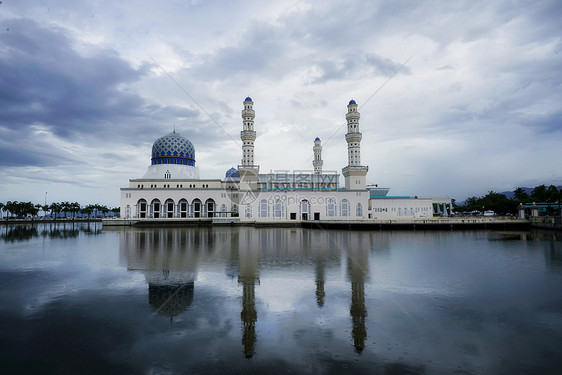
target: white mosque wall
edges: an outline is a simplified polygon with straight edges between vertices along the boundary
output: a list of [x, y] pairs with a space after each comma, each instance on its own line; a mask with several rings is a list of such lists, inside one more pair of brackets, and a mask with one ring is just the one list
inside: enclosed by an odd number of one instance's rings
[[369, 193], [365, 191], [346, 191], [342, 190], [324, 191], [288, 190], [290, 191], [264, 191], [240, 192], [240, 204], [239, 208], [241, 221], [263, 221], [276, 220], [280, 221], [293, 220], [362, 220], [367, 218], [367, 209]]
[[424, 218], [429, 218], [433, 217], [433, 200], [430, 198], [417, 199], [419, 198], [379, 198], [375, 199], [369, 199], [368, 208], [369, 206], [369, 218], [376, 219], [401, 219]]

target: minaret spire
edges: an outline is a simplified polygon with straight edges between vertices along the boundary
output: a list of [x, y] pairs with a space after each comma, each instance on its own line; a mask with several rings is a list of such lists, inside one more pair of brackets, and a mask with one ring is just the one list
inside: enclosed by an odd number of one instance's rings
[[314, 174], [318, 174], [316, 175], [322, 174], [322, 168], [323, 164], [322, 155], [322, 150], [321, 141], [319, 137], [316, 137], [313, 148], [314, 155], [313, 164], [314, 170]]
[[243, 125], [243, 129], [241, 133], [241, 139], [243, 143], [242, 150], [243, 148], [242, 166], [254, 166], [254, 142], [256, 138], [256, 133], [254, 130], [254, 124], [255, 112], [253, 109], [253, 102], [251, 98], [247, 97], [244, 102], [244, 108], [242, 111]]
[[346, 115], [347, 125], [347, 133], [345, 137], [348, 144], [348, 167], [343, 168], [342, 172], [345, 178], [346, 185], [346, 189], [361, 190], [366, 188], [365, 177], [368, 171], [368, 166], [361, 166], [360, 147], [360, 143], [362, 139], [362, 135], [359, 130], [359, 122], [360, 114], [357, 110], [357, 103], [351, 99], [347, 107], [348, 111]]
[[256, 138], [256, 133], [254, 129], [254, 124], [255, 112], [252, 107], [254, 103], [250, 97], [246, 97], [243, 103], [244, 107], [241, 113], [243, 121], [243, 128], [240, 134], [240, 137], [242, 141], [242, 156], [241, 165], [238, 166], [238, 170], [241, 178], [240, 190], [253, 190], [257, 188], [257, 179], [259, 171], [259, 166], [255, 165], [254, 156], [254, 142]]

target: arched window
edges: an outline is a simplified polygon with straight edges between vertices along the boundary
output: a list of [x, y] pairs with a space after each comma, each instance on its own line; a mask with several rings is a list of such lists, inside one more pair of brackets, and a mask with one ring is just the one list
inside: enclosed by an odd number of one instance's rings
[[343, 199], [340, 204], [340, 208], [341, 216], [348, 216], [350, 215], [349, 208], [349, 202], [347, 199]]
[[362, 208], [362, 204], [361, 203], [357, 203], [356, 208], [356, 216], [361, 217], [363, 216]]
[[249, 203], [245, 205], [245, 217], [247, 218], [251, 218], [252, 216], [251, 207], [251, 203], [250, 205]]
[[326, 206], [326, 216], [331, 217], [335, 216], [336, 207], [335, 200], [334, 198], [327, 198], [326, 201], [327, 205]]
[[269, 212], [269, 207], [267, 201], [268, 200], [263, 199], [260, 201], [259, 210], [259, 217], [268, 217]]
[[226, 204], [223, 203], [221, 206], [221, 217], [226, 217]]
[[280, 218], [284, 216], [283, 214], [284, 212], [283, 206], [283, 202], [279, 199], [277, 199], [275, 200], [274, 209], [274, 217], [276, 218]]

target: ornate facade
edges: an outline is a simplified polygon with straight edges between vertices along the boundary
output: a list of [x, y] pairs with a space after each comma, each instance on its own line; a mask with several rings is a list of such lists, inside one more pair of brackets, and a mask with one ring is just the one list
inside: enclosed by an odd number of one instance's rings
[[339, 187], [339, 174], [335, 172], [323, 173], [322, 148], [320, 138], [314, 139], [313, 152], [313, 170], [309, 172], [288, 172], [261, 174], [255, 161], [254, 146], [256, 139], [254, 102], [249, 96], [243, 101], [241, 138], [242, 144], [241, 164], [236, 168], [230, 168], [223, 179], [200, 179], [196, 159], [195, 147], [189, 140], [174, 131], [153, 143], [151, 163], [146, 174], [141, 179], [130, 179], [128, 187], [121, 189], [121, 219], [200, 219], [253, 221], [332, 220], [341, 221], [398, 218], [416, 218], [431, 217], [441, 209], [446, 213], [447, 198], [436, 203], [433, 198], [391, 197], [386, 196], [388, 190], [365, 185], [368, 166], [362, 165], [360, 150], [362, 135], [359, 129], [360, 116], [356, 102], [352, 99], [347, 106], [347, 132], [345, 136], [348, 146], [348, 165], [342, 169], [345, 187]]

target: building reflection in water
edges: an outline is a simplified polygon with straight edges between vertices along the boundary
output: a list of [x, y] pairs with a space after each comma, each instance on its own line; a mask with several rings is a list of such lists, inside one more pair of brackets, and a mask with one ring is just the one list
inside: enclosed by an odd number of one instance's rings
[[256, 328], [259, 313], [256, 304], [256, 287], [260, 285], [260, 267], [291, 268], [302, 268], [306, 272], [314, 273], [316, 303], [321, 309], [326, 303], [325, 279], [328, 269], [339, 270], [345, 258], [347, 266], [347, 278], [351, 285], [351, 300], [352, 342], [358, 354], [364, 349], [367, 336], [366, 324], [367, 312], [365, 305], [365, 283], [368, 278], [369, 253], [375, 241], [373, 233], [365, 232], [331, 231], [302, 229], [237, 227], [239, 228], [173, 228], [131, 229], [120, 232], [120, 257], [130, 271], [143, 273], [148, 284], [148, 301], [157, 314], [174, 317], [188, 310], [194, 298], [196, 276], [201, 263], [224, 262], [226, 274], [231, 279], [237, 277], [238, 284], [243, 289], [240, 315], [242, 348], [245, 358], [251, 358], [255, 355], [258, 342]]
[[168, 316], [171, 323], [173, 318], [187, 310], [193, 301], [195, 282], [201, 249], [206, 247], [209, 242], [206, 232], [172, 228], [159, 228], [155, 229], [142, 229], [122, 231], [120, 239], [120, 257], [126, 263], [128, 270], [142, 272], [148, 284], [148, 301], [157, 314]]
[[258, 262], [258, 253], [259, 249], [250, 247], [240, 248], [239, 269], [238, 283], [242, 285], [242, 310], [240, 315], [242, 323], [242, 342], [245, 358], [251, 358], [254, 354], [257, 340], [256, 333], [256, 324], [258, 315], [255, 305], [255, 285], [259, 285]]
[[349, 233], [345, 233], [343, 240], [347, 253], [347, 274], [351, 284], [351, 301], [350, 314], [352, 318], [352, 338], [356, 353], [361, 353], [364, 349], [367, 336], [366, 324], [367, 312], [365, 304], [365, 283], [368, 277], [369, 257], [367, 244], [363, 244], [362, 236], [355, 236], [351, 237]]

